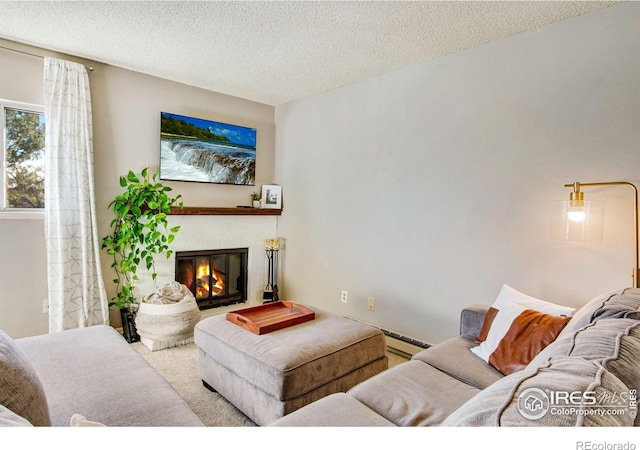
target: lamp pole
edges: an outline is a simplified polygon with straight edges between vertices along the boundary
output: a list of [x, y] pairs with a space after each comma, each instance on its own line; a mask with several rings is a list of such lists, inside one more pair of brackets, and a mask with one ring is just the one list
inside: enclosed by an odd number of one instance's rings
[[634, 266], [632, 274], [634, 288], [640, 288], [640, 259], [638, 251], [638, 233], [639, 229], [638, 224], [638, 190], [634, 184], [627, 182], [610, 182], [584, 183], [576, 182], [571, 184], [565, 184], [565, 188], [573, 188], [574, 192], [573, 198], [575, 194], [580, 193], [580, 187], [609, 186], [628, 186], [633, 189], [634, 200]]

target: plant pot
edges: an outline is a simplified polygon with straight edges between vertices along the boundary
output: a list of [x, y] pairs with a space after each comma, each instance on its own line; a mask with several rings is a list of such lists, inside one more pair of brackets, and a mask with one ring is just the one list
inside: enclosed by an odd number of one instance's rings
[[253, 200], [252, 205], [253, 203], [253, 208], [260, 208], [261, 206], [261, 204], [259, 200]]
[[121, 308], [120, 312], [124, 338], [130, 343], [138, 342], [140, 338], [137, 332], [135, 321], [136, 311], [131, 310], [128, 308]]

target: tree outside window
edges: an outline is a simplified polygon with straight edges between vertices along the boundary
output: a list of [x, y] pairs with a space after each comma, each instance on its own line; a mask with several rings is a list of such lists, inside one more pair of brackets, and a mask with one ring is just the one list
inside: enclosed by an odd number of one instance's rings
[[39, 209], [44, 208], [44, 151], [45, 129], [44, 116], [43, 112], [31, 111], [8, 107], [4, 107], [5, 140], [4, 177], [4, 209]]

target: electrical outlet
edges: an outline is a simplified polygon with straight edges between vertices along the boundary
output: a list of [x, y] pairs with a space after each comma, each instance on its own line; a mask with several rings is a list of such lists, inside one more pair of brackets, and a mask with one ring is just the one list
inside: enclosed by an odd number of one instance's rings
[[345, 290], [343, 290], [341, 294], [341, 300], [343, 303], [347, 303], [348, 301], [348, 292]]
[[48, 314], [49, 312], [49, 303], [48, 299], [43, 299], [43, 303], [42, 310], [43, 314]]
[[375, 300], [373, 297], [369, 297], [368, 300], [368, 310], [371, 311], [375, 311]]

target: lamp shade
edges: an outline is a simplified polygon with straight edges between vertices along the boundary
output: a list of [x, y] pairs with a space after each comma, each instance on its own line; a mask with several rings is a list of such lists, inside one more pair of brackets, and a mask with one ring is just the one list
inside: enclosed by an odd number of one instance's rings
[[550, 217], [550, 236], [552, 240], [560, 241], [579, 242], [599, 242], [603, 240], [604, 208], [604, 202], [598, 201], [571, 200], [569, 201], [558, 201], [552, 202]]

